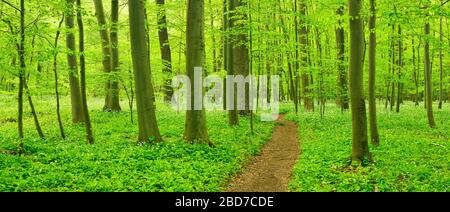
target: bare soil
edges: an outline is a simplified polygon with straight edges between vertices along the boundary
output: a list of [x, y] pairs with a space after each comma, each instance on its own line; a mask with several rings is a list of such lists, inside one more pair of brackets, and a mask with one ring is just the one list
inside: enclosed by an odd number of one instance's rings
[[254, 158], [252, 162], [245, 168], [241, 174], [232, 179], [227, 188], [227, 192], [287, 192], [292, 170], [298, 160], [300, 152], [297, 125], [293, 122], [284, 120], [284, 116], [280, 116], [273, 133], [272, 138], [264, 147], [260, 155]]

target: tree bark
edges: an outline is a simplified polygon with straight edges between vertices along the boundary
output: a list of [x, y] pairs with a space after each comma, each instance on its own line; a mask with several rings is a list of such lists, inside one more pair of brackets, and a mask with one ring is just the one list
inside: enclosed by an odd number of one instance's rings
[[25, 57], [25, 7], [24, 0], [20, 0], [20, 7], [21, 11], [20, 18], [20, 41], [17, 45], [17, 51], [18, 49], [20, 67], [19, 74], [19, 81], [18, 104], [18, 127], [19, 147], [19, 154], [23, 154], [25, 152], [23, 140], [24, 136], [23, 129], [23, 93], [25, 81], [25, 72], [26, 68]]
[[349, 0], [350, 30], [350, 61], [349, 65], [350, 81], [350, 92], [352, 116], [352, 130], [353, 134], [352, 139], [353, 146], [352, 157], [352, 164], [360, 165], [362, 161], [369, 157], [367, 129], [367, 122], [364, 93], [363, 84], [364, 47], [364, 38], [363, 23], [361, 13], [363, 2], [362, 0]]
[[[205, 49], [204, 26], [204, 0], [188, 0], [187, 18], [186, 41], [186, 64], [187, 74], [191, 81], [191, 108], [188, 109], [186, 113], [186, 118], [184, 138], [187, 142], [194, 143], [203, 143], [212, 145], [208, 136], [206, 124], [206, 116], [202, 98], [195, 98], [197, 94], [194, 93], [195, 87], [202, 84], [202, 82], [197, 82], [194, 76], [194, 68], [199, 67], [204, 68], [205, 60]], [[195, 108], [195, 104], [201, 104], [201, 109]], [[201, 95], [203, 97], [203, 88]], [[200, 101], [202, 102], [195, 102]]]
[[141, 0], [129, 0], [129, 17], [130, 33], [131, 49], [133, 65], [135, 85], [137, 110], [138, 114], [139, 138], [138, 137], [139, 142], [157, 142], [162, 140], [158, 127], [156, 118], [154, 101], [153, 100], [153, 89], [151, 77], [151, 72], [148, 52], [147, 49], [147, 45], [144, 8], [145, 8], [145, 1]]
[[402, 33], [401, 27], [399, 24], [398, 29], [398, 37], [399, 35], [398, 42], [398, 54], [399, 52], [398, 59], [398, 70], [397, 77], [398, 75], [397, 90], [397, 97], [396, 112], [399, 113], [400, 111], [400, 107], [402, 95], [402, 85], [401, 81], [403, 65], [403, 52]]
[[[424, 51], [424, 58], [425, 70], [426, 98], [426, 105], [428, 121], [429, 125], [431, 128], [435, 128], [436, 126], [433, 113], [433, 100], [432, 77], [430, 59], [430, 55], [429, 40], [425, 38]], [[429, 37], [430, 35], [430, 24], [428, 20], [426, 20], [424, 29], [425, 33], [425, 36]]]
[[94, 142], [94, 137], [93, 135], [88, 106], [87, 102], [86, 85], [86, 64], [84, 52], [85, 51], [84, 42], [84, 26], [82, 17], [82, 13], [81, 0], [76, 0], [77, 6], [77, 20], [79, 32], [79, 36], [80, 68], [80, 76], [81, 90], [81, 94], [85, 124], [86, 132], [86, 138], [89, 144], [93, 144]]
[[[338, 68], [339, 72], [338, 83], [339, 87], [338, 94], [338, 104], [341, 108], [342, 112], [349, 109], [348, 84], [348, 74], [345, 68], [345, 32], [343, 27], [341, 21], [339, 21], [339, 25], [336, 29], [336, 41], [338, 52], [337, 56], [338, 62]], [[336, 12], [341, 18], [344, 14], [344, 8], [342, 5]]]
[[442, 53], [443, 45], [443, 19], [441, 15], [440, 20], [440, 46], [439, 50], [440, 58], [440, 75], [439, 94], [439, 103], [438, 108], [441, 109], [442, 109], [443, 101], [444, 97], [443, 86], [443, 51]]
[[[308, 32], [304, 18], [306, 15], [306, 9], [305, 0], [300, 0], [299, 6], [299, 10], [301, 18], [300, 17], [299, 23], [300, 27], [299, 32], [299, 40], [300, 48], [302, 49], [301, 56], [301, 67], [305, 68], [307, 66], [308, 60], [307, 53], [308, 49], [308, 42], [307, 38]], [[310, 84], [309, 74], [307, 73], [305, 69], [302, 70], [301, 76], [302, 86], [301, 86], [303, 98], [304, 100], [304, 107], [306, 111], [312, 111], [314, 106], [314, 104], [313, 100], [311, 96], [311, 89], [309, 88]]]
[[156, 2], [158, 6], [158, 14], [157, 12], [158, 20], [158, 32], [160, 47], [161, 55], [163, 63], [163, 69], [164, 83], [163, 87], [164, 99], [165, 102], [171, 102], [172, 98], [174, 92], [172, 86], [172, 82], [171, 78], [172, 72], [172, 59], [167, 26], [167, 21], [165, 5], [165, 0], [157, 0]]
[[117, 112], [121, 111], [120, 102], [120, 91], [119, 82], [117, 78], [117, 75], [120, 71], [119, 47], [118, 29], [119, 15], [119, 0], [111, 0], [111, 29], [110, 33], [112, 62], [112, 71], [115, 75], [113, 80], [111, 80], [109, 93], [111, 100], [109, 107], [109, 111]]
[[53, 70], [55, 81], [55, 88], [56, 106], [56, 110], [59, 128], [60, 134], [63, 140], [66, 138], [62, 121], [61, 117], [60, 108], [59, 88], [57, 59], [58, 57], [58, 51], [56, 51], [58, 47], [58, 43], [61, 32], [61, 27], [64, 21], [64, 14], [59, 23], [57, 32], [55, 37], [54, 46], [55, 52], [53, 56]]
[[[236, 9], [239, 8], [245, 8], [247, 7], [246, 3], [242, 0], [229, 0], [233, 2], [233, 7], [229, 9], [236, 17], [240, 17], [239, 20], [236, 18], [231, 18], [232, 25], [231, 23], [233, 34], [232, 38], [233, 64], [233, 71], [234, 75], [241, 75], [245, 77], [249, 77], [249, 53], [247, 44], [248, 42], [248, 34], [245, 28], [245, 24], [247, 20], [247, 15]], [[244, 115], [246, 116], [250, 115], [249, 96], [249, 85], [250, 84], [246, 83], [245, 88], [245, 94], [244, 98], [245, 110], [239, 111], [240, 115]], [[237, 86], [236, 89], [237, 92]], [[237, 102], [234, 103], [237, 104]]]
[[[416, 40], [412, 39], [412, 51], [413, 57], [412, 55], [413, 69], [413, 79], [415, 86], [415, 91], [416, 91], [414, 100], [415, 104], [415, 106], [418, 106], [419, 104], [419, 84], [418, 79], [419, 81], [418, 74], [418, 70], [416, 64], [416, 52], [415, 41]], [[418, 60], [417, 63], [419, 62]]]
[[95, 8], [95, 14], [97, 19], [101, 41], [102, 47], [102, 60], [103, 70], [107, 77], [107, 81], [105, 85], [105, 94], [106, 92], [105, 104], [103, 110], [106, 111], [117, 112], [121, 110], [120, 105], [118, 101], [119, 100], [117, 94], [118, 90], [114, 91], [113, 90], [112, 82], [117, 81], [115, 78], [117, 76], [110, 76], [113, 74], [112, 71], [117, 71], [112, 68], [113, 66], [112, 53], [110, 35], [108, 31], [106, 19], [105, 17], [103, 4], [102, 0], [93, 0]]
[[376, 0], [370, 0], [370, 13], [371, 11], [369, 22], [370, 37], [369, 46], [369, 87], [368, 91], [369, 95], [369, 114], [371, 137], [371, 143], [374, 145], [379, 145], [379, 136], [377, 122], [376, 99], [376, 88], [375, 90], [376, 82], [376, 50], [377, 42], [376, 44], [377, 39], [376, 35], [376, 20], [377, 16], [376, 9]]
[[32, 99], [30, 92], [29, 94], [29, 90], [26, 79], [25, 77], [24, 82], [24, 89], [25, 89], [29, 104], [33, 118], [35, 125], [36, 130], [38, 134], [41, 139], [45, 139], [45, 137], [44, 135], [38, 119], [37, 115]]
[[[227, 5], [226, 6], [226, 37], [225, 50], [226, 64], [225, 62], [227, 74], [229, 76], [236, 76], [234, 65], [235, 65], [234, 61], [234, 57], [235, 51], [234, 51], [232, 31], [233, 27], [233, 22], [232, 20], [235, 12], [234, 9], [236, 0], [226, 0]], [[228, 109], [228, 120], [230, 126], [235, 126], [239, 124], [239, 121], [237, 107], [237, 86], [233, 84], [230, 88], [225, 81], [225, 89], [226, 109]], [[233, 109], [229, 109], [229, 105], [233, 104]], [[231, 93], [232, 98], [229, 98]]]
[[80, 89], [80, 85], [78, 75], [78, 67], [76, 53], [76, 44], [74, 32], [75, 31], [74, 24], [74, 15], [75, 7], [74, 9], [75, 0], [66, 0], [67, 8], [65, 18], [65, 23], [67, 31], [66, 34], [66, 45], [68, 49], [67, 57], [69, 69], [69, 76], [71, 97], [72, 113], [72, 119], [73, 123], [79, 123], [84, 122], [84, 118], [82, 110], [82, 105]]

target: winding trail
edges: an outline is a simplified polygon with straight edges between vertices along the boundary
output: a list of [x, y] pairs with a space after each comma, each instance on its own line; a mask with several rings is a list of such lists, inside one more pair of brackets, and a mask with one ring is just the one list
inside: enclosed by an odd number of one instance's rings
[[261, 154], [253, 159], [253, 161], [245, 168], [243, 172], [234, 178], [227, 187], [227, 192], [287, 192], [292, 170], [298, 159], [300, 152], [298, 136], [298, 130], [297, 125], [293, 122], [284, 120], [284, 114], [279, 119], [273, 133], [272, 138], [263, 148]]

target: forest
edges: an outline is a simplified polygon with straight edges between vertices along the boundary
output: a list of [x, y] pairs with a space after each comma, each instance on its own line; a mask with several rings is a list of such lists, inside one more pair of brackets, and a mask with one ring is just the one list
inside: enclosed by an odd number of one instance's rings
[[127, 0], [0, 0], [0, 148], [0, 192], [15, 192], [245, 192], [450, 192], [450, 4], [449, 0]]

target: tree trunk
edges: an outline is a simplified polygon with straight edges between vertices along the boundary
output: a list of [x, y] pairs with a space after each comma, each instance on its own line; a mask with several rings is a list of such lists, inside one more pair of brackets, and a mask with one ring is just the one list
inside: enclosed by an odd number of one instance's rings
[[[419, 104], [419, 92], [418, 75], [418, 70], [416, 64], [416, 52], [415, 41], [413, 38], [412, 43], [412, 51], [413, 57], [412, 55], [413, 69], [413, 80], [415, 84], [415, 91], [416, 91], [414, 100], [415, 104], [415, 106], [418, 106]], [[417, 63], [419, 62], [418, 60]]]
[[23, 154], [25, 152], [23, 140], [24, 136], [23, 129], [23, 93], [25, 81], [25, 72], [26, 68], [25, 57], [25, 7], [24, 0], [20, 0], [20, 7], [21, 11], [20, 18], [20, 41], [17, 45], [17, 50], [18, 50], [20, 66], [19, 75], [19, 80], [18, 103], [18, 124], [19, 150], [19, 154]]
[[[433, 113], [433, 100], [432, 95], [433, 97], [432, 81], [432, 77], [430, 59], [429, 40], [425, 38], [424, 53], [424, 58], [425, 70], [426, 76], [425, 74], [426, 94], [426, 104], [427, 114], [429, 125], [431, 128], [435, 128], [436, 126]], [[424, 27], [425, 35], [425, 36], [429, 37], [430, 35], [430, 24], [427, 20]]]
[[61, 32], [61, 28], [62, 24], [64, 21], [64, 15], [59, 23], [57, 32], [55, 37], [54, 46], [55, 52], [53, 58], [53, 70], [55, 81], [55, 88], [56, 106], [56, 110], [59, 128], [60, 134], [63, 140], [64, 139], [66, 138], [62, 121], [61, 117], [60, 108], [59, 88], [58, 73], [57, 59], [58, 57], [58, 51], [56, 51], [58, 47], [58, 42]]
[[82, 13], [81, 0], [77, 0], [77, 20], [79, 32], [79, 41], [80, 63], [80, 75], [81, 91], [81, 95], [83, 107], [83, 111], [85, 123], [86, 133], [86, 138], [89, 144], [93, 144], [94, 143], [94, 139], [92, 129], [87, 101], [86, 86], [86, 70], [85, 63], [86, 65], [84, 51], [85, 51], [84, 42], [84, 26], [82, 17]]
[[[204, 0], [188, 0], [187, 20], [186, 39], [187, 50], [186, 55], [186, 64], [187, 74], [192, 83], [191, 90], [191, 108], [188, 109], [186, 113], [186, 120], [184, 138], [191, 143], [204, 143], [212, 145], [208, 137], [206, 125], [206, 116], [203, 104], [203, 88], [198, 85], [202, 85], [202, 82], [197, 82], [194, 76], [194, 68], [199, 67], [204, 68], [205, 60], [205, 50], [204, 27]], [[197, 87], [202, 90], [200, 99], [198, 98], [194, 92], [196, 86]], [[201, 108], [195, 108], [195, 104], [201, 104]]]
[[[232, 8], [229, 9], [232, 11], [236, 17], [239, 17], [239, 20], [235, 18], [231, 18], [232, 24], [231, 23], [233, 34], [232, 40], [233, 58], [233, 71], [234, 75], [241, 75], [244, 77], [249, 77], [249, 53], [247, 43], [248, 45], [248, 34], [246, 30], [247, 15], [236, 9], [239, 8], [246, 8], [248, 4], [241, 0], [229, 0], [233, 2]], [[250, 115], [249, 92], [250, 92], [248, 82], [245, 85], [245, 93], [244, 97], [245, 110], [239, 111], [240, 115], [248, 116]], [[237, 86], [236, 89], [237, 92]], [[237, 104], [237, 102], [234, 103]]]
[[75, 7], [74, 9], [75, 0], [66, 0], [67, 4], [67, 8], [65, 18], [65, 23], [67, 31], [66, 34], [66, 45], [68, 49], [67, 57], [69, 69], [69, 76], [71, 97], [72, 113], [72, 119], [73, 123], [77, 123], [84, 122], [84, 118], [82, 110], [82, 103], [80, 89], [80, 85], [78, 75], [78, 67], [76, 53], [76, 44], [74, 32], [75, 31], [74, 24], [74, 15]]
[[398, 54], [399, 52], [398, 59], [398, 71], [397, 76], [398, 74], [397, 91], [397, 97], [396, 112], [399, 113], [400, 111], [400, 107], [402, 95], [402, 85], [401, 81], [403, 65], [403, 51], [402, 36], [402, 32], [400, 24], [398, 27], [398, 37], [399, 35], [398, 42]]
[[162, 140], [158, 127], [156, 118], [154, 101], [153, 100], [153, 89], [151, 77], [151, 72], [148, 52], [147, 49], [147, 45], [144, 8], [145, 8], [145, 2], [141, 0], [129, 0], [129, 15], [130, 35], [132, 59], [133, 63], [137, 107], [139, 132], [139, 142], [158, 142]]
[[[299, 6], [299, 10], [301, 18], [300, 18], [299, 22], [300, 26], [299, 33], [299, 40], [300, 48], [302, 49], [301, 56], [301, 67], [305, 68], [306, 66], [307, 68], [308, 59], [307, 55], [308, 47], [308, 42], [307, 38], [308, 32], [304, 18], [305, 16], [306, 18], [306, 6], [304, 0], [300, 0]], [[302, 87], [302, 93], [304, 101], [304, 107], [306, 111], [312, 111], [314, 106], [313, 98], [309, 95], [311, 95], [310, 87], [309, 89], [310, 83], [309, 74], [307, 73], [305, 69], [304, 68], [301, 75]]]
[[208, 0], [209, 5], [210, 21], [210, 26], [212, 31], [211, 38], [212, 45], [211, 49], [212, 57], [212, 71], [215, 73], [219, 71], [218, 66], [219, 68], [219, 65], [217, 57], [217, 52], [215, 28], [215, 23], [214, 25], [215, 19], [215, 14], [214, 14], [216, 11], [213, 5], [212, 0]]
[[376, 20], [377, 16], [376, 9], [376, 0], [370, 0], [370, 9], [371, 15], [370, 13], [369, 28], [370, 32], [369, 57], [369, 87], [368, 91], [369, 95], [369, 114], [371, 137], [371, 143], [374, 145], [379, 145], [379, 136], [377, 123], [376, 98], [376, 88], [375, 90], [376, 82], [376, 47], [377, 43], [376, 32]]
[[[231, 32], [234, 26], [232, 20], [235, 12], [234, 9], [236, 0], [227, 0], [226, 19], [226, 39], [225, 48], [226, 56], [225, 54], [226, 60], [226, 66], [225, 70], [227, 71], [227, 75], [231, 76], [235, 76], [237, 74], [234, 70], [234, 48], [232, 40], [233, 38]], [[229, 85], [225, 82], [226, 90], [225, 94], [226, 102], [226, 108], [228, 111], [228, 120], [230, 126], [235, 126], [239, 124], [239, 121], [237, 107], [237, 87], [235, 84]], [[229, 106], [233, 106], [231, 110]]]
[[352, 129], [353, 135], [352, 140], [353, 144], [352, 159], [352, 164], [360, 165], [362, 161], [369, 157], [367, 129], [367, 122], [364, 93], [363, 84], [364, 46], [364, 38], [363, 23], [361, 13], [363, 2], [362, 0], [349, 0], [350, 29], [350, 61], [349, 65], [350, 79], [350, 92], [352, 116]]
[[[339, 25], [336, 29], [336, 41], [338, 52], [337, 56], [338, 62], [338, 68], [339, 72], [338, 83], [339, 87], [338, 94], [338, 104], [341, 108], [341, 112], [349, 109], [349, 104], [348, 99], [349, 101], [348, 92], [348, 74], [345, 68], [345, 33], [341, 21], [339, 21]], [[344, 8], [342, 5], [336, 12], [341, 18], [344, 14]]]
[[109, 110], [115, 112], [121, 111], [120, 102], [120, 91], [119, 82], [117, 78], [117, 75], [120, 71], [119, 47], [118, 31], [119, 13], [119, 0], [111, 0], [111, 24], [110, 39], [111, 41], [112, 69], [111, 69], [114, 74], [114, 78], [110, 83], [110, 89], [109, 94], [111, 99], [110, 106]]
[[113, 93], [118, 93], [113, 91], [112, 82], [116, 81], [116, 76], [112, 76], [113, 66], [112, 53], [110, 35], [108, 31], [106, 19], [105, 17], [103, 4], [102, 0], [93, 0], [95, 8], [95, 14], [97, 19], [101, 41], [102, 47], [102, 63], [104, 72], [107, 76], [107, 81], [105, 85], [105, 90], [106, 94], [105, 103], [103, 110], [106, 111], [116, 112], [120, 111], [120, 105], [117, 96], [113, 98]]
[[41, 139], [45, 139], [45, 137], [44, 135], [38, 119], [37, 115], [32, 99], [31, 95], [29, 92], [29, 90], [26, 79], [24, 79], [24, 89], [25, 89], [29, 104], [33, 118], [35, 125], [36, 130], [38, 134]]
[[158, 31], [160, 47], [161, 55], [163, 63], [163, 69], [164, 83], [163, 87], [164, 99], [165, 102], [171, 102], [174, 91], [173, 91], [171, 78], [172, 72], [172, 61], [171, 50], [169, 42], [166, 13], [165, 4], [165, 0], [157, 0], [156, 2], [158, 6], [158, 14], [157, 12], [158, 20]]
[[441, 15], [440, 20], [440, 49], [439, 47], [440, 55], [440, 75], [439, 98], [439, 104], [438, 108], [441, 109], [442, 109], [443, 101], [444, 97], [443, 86], [443, 51], [442, 53], [443, 45], [443, 19]]

